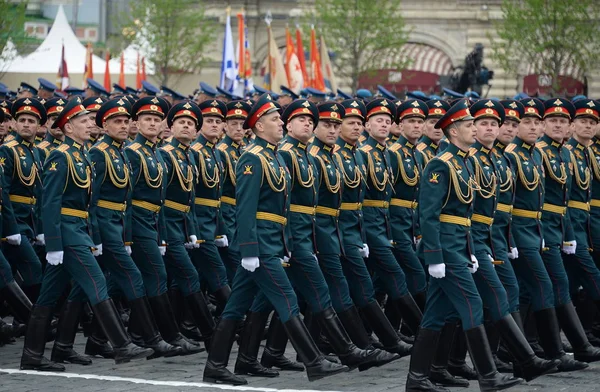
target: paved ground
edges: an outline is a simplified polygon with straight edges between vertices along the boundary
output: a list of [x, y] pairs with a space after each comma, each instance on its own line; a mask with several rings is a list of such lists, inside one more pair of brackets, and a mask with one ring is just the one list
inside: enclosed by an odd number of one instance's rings
[[[22, 392], [29, 391], [91, 392], [100, 391], [118, 391], [161, 392], [192, 391], [214, 392], [219, 391], [256, 391], [267, 392], [290, 391], [339, 391], [370, 392], [403, 391], [409, 360], [405, 358], [380, 368], [376, 368], [360, 373], [356, 371], [309, 383], [304, 373], [285, 372], [280, 377], [272, 379], [258, 378], [249, 378], [249, 385], [243, 387], [219, 386], [202, 383], [202, 370], [207, 357], [206, 352], [192, 356], [165, 359], [145, 360], [117, 366], [111, 360], [95, 359], [93, 365], [85, 367], [74, 365], [67, 365], [67, 373], [57, 374], [19, 371], [19, 360], [23, 342], [20, 338], [16, 344], [0, 347], [0, 391]], [[515, 387], [510, 391], [557, 391], [588, 392], [600, 390], [600, 363], [584, 371], [569, 374], [549, 375], [540, 378], [531, 383]], [[83, 353], [84, 345], [83, 337], [78, 336], [75, 349]], [[456, 389], [456, 391], [479, 391], [477, 384], [472, 382], [469, 389]], [[230, 363], [232, 368], [238, 350], [234, 349]], [[48, 357], [51, 344], [46, 345]], [[295, 355], [290, 348], [289, 355]]]

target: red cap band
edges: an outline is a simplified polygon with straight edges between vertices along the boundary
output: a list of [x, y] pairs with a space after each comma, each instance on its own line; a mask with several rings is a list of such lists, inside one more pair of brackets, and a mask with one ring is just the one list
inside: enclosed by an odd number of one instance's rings
[[575, 117], [582, 116], [590, 116], [595, 118], [596, 119], [600, 118], [599, 117], [599, 112], [596, 110], [589, 108], [581, 108], [576, 110]]
[[566, 117], [570, 119], [571, 117], [569, 112], [567, 109], [560, 106], [555, 106], [547, 109], [545, 112], [544, 118], [548, 117], [549, 116], [561, 116]]
[[443, 129], [447, 128], [447, 127], [453, 123], [461, 120], [465, 118], [470, 116], [470, 112], [468, 108], [466, 108], [459, 111], [455, 112], [452, 116], [447, 118], [444, 122], [440, 124], [440, 128]]
[[226, 116], [227, 118], [240, 117], [246, 118], [248, 116], [248, 112], [242, 109], [234, 109], [228, 111]]
[[65, 124], [72, 118], [79, 114], [80, 113], [86, 111], [86, 109], [82, 106], [84, 105], [79, 104], [72, 109], [63, 116], [60, 122], [56, 124], [56, 126], [62, 129]]
[[472, 116], [476, 119], [477, 119], [481, 117], [492, 117], [496, 119], [500, 120], [500, 116], [498, 112], [494, 109], [489, 108], [485, 108], [478, 111]]
[[114, 115], [122, 116], [120, 115], [130, 116], [125, 107], [119, 106], [110, 109], [106, 111], [102, 119], [103, 124], [108, 118], [116, 116]]
[[401, 113], [399, 117], [401, 119], [405, 118], [406, 117], [414, 117], [416, 116], [424, 118], [426, 117], [424, 111], [419, 108], [409, 108]]
[[204, 116], [216, 116], [223, 117], [223, 113], [216, 107], [206, 107], [208, 108], [203, 108], [201, 111]]
[[388, 114], [388, 115], [392, 116], [391, 110], [388, 107], [384, 106], [377, 106], [373, 108], [367, 113], [367, 118], [377, 114]]
[[196, 123], [198, 123], [198, 119], [195, 113], [192, 111], [185, 109], [183, 110], [177, 111], [173, 117], [173, 119], [175, 119], [181, 117], [189, 117], [195, 120]]
[[248, 122], [249, 128], [253, 128], [260, 117], [265, 114], [268, 110], [275, 108], [277, 108], [273, 102], [267, 102], [256, 111], [250, 118]]
[[345, 115], [346, 117], [355, 116], [360, 117], [361, 119], [365, 119], [364, 118], [361, 111], [359, 109], [353, 108], [345, 108]]
[[339, 113], [334, 111], [330, 111], [332, 112], [320, 112], [319, 115], [319, 119], [322, 120], [327, 120], [339, 122], [343, 121]]

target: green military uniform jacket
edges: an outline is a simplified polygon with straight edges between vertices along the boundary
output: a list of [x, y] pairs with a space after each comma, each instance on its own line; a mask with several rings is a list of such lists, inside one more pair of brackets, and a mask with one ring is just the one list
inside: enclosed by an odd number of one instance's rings
[[216, 146], [219, 153], [221, 162], [223, 163], [223, 171], [221, 181], [222, 192], [221, 199], [221, 208], [220, 210], [221, 216], [219, 228], [219, 233], [228, 236], [230, 249], [235, 246], [232, 240], [234, 236], [236, 223], [235, 219], [236, 209], [236, 201], [235, 197], [236, 187], [236, 166], [241, 154], [241, 145], [233, 141], [229, 136], [225, 136], [223, 140]]
[[236, 197], [237, 205], [236, 216], [237, 228], [235, 238], [242, 258], [251, 257], [286, 256], [288, 251], [286, 244], [286, 225], [290, 202], [289, 198], [290, 182], [290, 175], [276, 145], [270, 143], [260, 137], [256, 137], [253, 144], [247, 147], [246, 151], [242, 154], [236, 168]]
[[33, 144], [25, 140], [17, 134], [14, 139], [0, 146], [0, 165], [4, 168], [5, 182], [5, 187], [9, 195], [9, 199], [3, 206], [5, 225], [18, 225], [19, 232], [30, 239], [34, 239], [37, 235], [42, 233], [42, 228], [39, 219], [40, 207], [39, 203], [42, 196], [41, 170], [42, 166], [39, 151]]
[[497, 204], [492, 227], [492, 242], [495, 254], [501, 254], [498, 252], [509, 252], [511, 247], [516, 247], [513, 240], [511, 231], [512, 215], [512, 211], [515, 195], [515, 173], [508, 159], [504, 154], [506, 146], [497, 141], [492, 150], [491, 159], [494, 163], [496, 170], [498, 186]]
[[[467, 152], [460, 150], [455, 144], [449, 144], [445, 152], [429, 161], [424, 170], [420, 185], [419, 200], [419, 220], [423, 236], [418, 250], [426, 265], [441, 264], [468, 264], [474, 248], [469, 225], [472, 212], [472, 204], [475, 197], [475, 191], [473, 171]], [[445, 258], [444, 253], [450, 256]]]
[[316, 208], [316, 248], [318, 254], [332, 254], [339, 255], [344, 254], [342, 236], [339, 225], [340, 206], [342, 201], [343, 185], [342, 175], [333, 154], [333, 147], [329, 146], [325, 144], [316, 137], [309, 149], [309, 153], [313, 157], [314, 161], [316, 184], [318, 191], [318, 205]]
[[576, 240], [578, 246], [589, 249], [592, 249], [592, 241], [590, 229], [590, 204], [592, 196], [592, 159], [596, 160], [593, 151], [588, 147], [581, 144], [572, 138], [564, 145], [570, 152], [570, 161], [573, 167], [573, 173], [568, 205], [568, 216], [573, 232], [574, 237], [570, 238]]
[[340, 206], [339, 226], [344, 240], [344, 246], [357, 246], [361, 249], [366, 241], [364, 230], [364, 223], [362, 209], [362, 204], [364, 199], [366, 183], [365, 179], [366, 167], [363, 161], [362, 155], [358, 152], [357, 147], [345, 142], [342, 138], [338, 138], [334, 151], [334, 156], [337, 162], [343, 181], [342, 202]]
[[389, 153], [386, 146], [380, 143], [371, 137], [369, 137], [359, 150], [366, 165], [366, 185], [365, 196], [363, 203], [364, 229], [369, 247], [377, 246], [382, 247], [391, 247], [392, 243], [391, 230], [388, 209], [393, 190], [392, 185], [394, 181], [390, 163]]
[[38, 149], [43, 153], [41, 155], [42, 161], [43, 164], [49, 155], [50, 152], [57, 148], [62, 142], [61, 140], [54, 137], [48, 132], [44, 140], [37, 145]]
[[568, 150], [563, 148], [563, 144], [555, 141], [545, 134], [535, 146], [540, 150], [543, 159], [545, 178], [545, 196], [542, 216], [543, 234], [546, 246], [557, 246], [562, 247], [563, 241], [569, 241], [575, 239], [569, 219], [567, 215], [567, 205], [569, 198], [571, 183], [571, 179], [573, 172], [573, 167]]
[[422, 155], [416, 150], [415, 145], [409, 142], [404, 136], [400, 136], [397, 142], [392, 145], [389, 149], [393, 186], [393, 193], [390, 203], [390, 207], [389, 211], [390, 217], [392, 237], [394, 243], [400, 243], [405, 244], [413, 242], [413, 238], [418, 235], [418, 216], [416, 212], [418, 204], [419, 181], [423, 166], [423, 160]]
[[65, 141], [56, 149], [51, 152], [44, 166], [42, 181], [44, 185], [43, 190], [44, 194], [42, 212], [42, 220], [47, 252], [60, 251], [69, 246], [86, 246], [93, 247], [91, 233], [96, 224], [94, 216], [88, 214], [91, 197], [93, 178], [93, 168], [83, 145], [66, 136]]
[[131, 215], [131, 225], [126, 227], [125, 242], [131, 242], [135, 237], [156, 239], [158, 244], [167, 240], [163, 203], [164, 203], [168, 173], [161, 155], [158, 151], [157, 143], [151, 142], [140, 133], [136, 136], [135, 141], [125, 148], [125, 153], [131, 166], [131, 183], [132, 191], [131, 202], [132, 206], [126, 212]]
[[448, 144], [448, 143], [442, 140], [437, 144], [427, 136], [423, 136], [417, 144], [417, 149], [423, 156], [424, 162], [424, 166], [439, 153], [444, 151]]
[[308, 145], [288, 135], [283, 141], [279, 150], [291, 177], [290, 186], [290, 210], [288, 216], [288, 228], [290, 235], [290, 251], [299, 254], [316, 254], [315, 224], [315, 209], [317, 204], [318, 186], [315, 181], [315, 172], [313, 160], [307, 151]]
[[159, 149], [166, 168], [166, 195], [164, 205], [164, 211], [166, 226], [167, 243], [174, 242], [178, 242], [182, 243], [189, 242], [189, 237], [193, 235], [197, 235], [197, 228], [194, 211], [191, 209], [194, 205], [195, 189], [195, 182], [197, 178], [197, 172], [195, 163], [193, 157], [190, 153], [190, 147], [180, 143], [177, 139], [173, 138], [169, 144]]
[[92, 194], [92, 201], [90, 210], [96, 218], [98, 223], [93, 233], [93, 240], [95, 244], [100, 244], [116, 246], [121, 246], [125, 242], [125, 234], [131, 223], [131, 215], [125, 213], [131, 202], [131, 186], [129, 161], [123, 150], [123, 142], [119, 142], [113, 139], [108, 135], [104, 135], [88, 152], [89, 156], [94, 165], [95, 177]]
[[600, 244], [600, 139], [596, 137], [592, 139], [590, 147], [592, 154], [590, 158], [590, 164], [592, 169], [593, 181], [591, 189], [590, 212], [590, 231], [593, 244]]
[[512, 233], [514, 237], [519, 237], [519, 247], [541, 249], [543, 235], [541, 222], [542, 208], [544, 201], [544, 186], [545, 180], [541, 152], [533, 145], [527, 143], [517, 137], [505, 148], [505, 154], [515, 172], [515, 195], [512, 213]]
[[222, 188], [223, 165], [214, 144], [200, 134], [197, 139], [191, 146], [191, 153], [197, 166], [198, 176], [195, 187], [195, 193], [194, 208], [197, 230], [198, 239], [203, 241], [213, 243], [217, 233], [217, 228], [220, 212], [220, 200]]

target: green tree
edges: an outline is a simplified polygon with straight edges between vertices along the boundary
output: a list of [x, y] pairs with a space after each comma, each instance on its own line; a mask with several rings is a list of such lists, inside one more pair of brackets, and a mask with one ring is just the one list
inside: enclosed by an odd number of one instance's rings
[[531, 65], [536, 74], [546, 75], [551, 82], [551, 94], [560, 93], [559, 78], [563, 69], [573, 69], [571, 77], [580, 79], [594, 67], [600, 59], [600, 11], [597, 0], [504, 0], [501, 7], [503, 18], [495, 23], [497, 37], [487, 34], [491, 41], [492, 56], [506, 72], [515, 73], [521, 64]]
[[182, 73], [198, 73], [207, 59], [205, 55], [207, 47], [215, 39], [216, 23], [205, 16], [205, 8], [201, 1], [195, 0], [135, 0], [130, 2], [130, 14], [128, 20], [122, 25], [122, 34], [125, 41], [134, 39], [142, 48], [146, 48], [148, 54], [146, 58], [154, 64], [155, 70], [155, 76], [163, 85], [175, 84], [180, 77]]
[[407, 41], [409, 32], [400, 13], [401, 0], [315, 0], [314, 11], [307, 16], [306, 20], [309, 24], [314, 24], [319, 34], [324, 36], [329, 50], [335, 53], [335, 59], [334, 63], [338, 76], [350, 81], [353, 92], [358, 88], [358, 80], [361, 74], [373, 72], [379, 69], [385, 68], [401, 70], [409, 64], [401, 55], [403, 46]]
[[27, 2], [20, 2], [16, 3], [10, 0], [0, 0], [0, 61], [4, 61], [9, 62], [12, 58], [12, 54], [7, 51], [3, 51], [10, 39], [17, 51], [22, 51], [22, 49], [26, 47], [28, 39], [24, 29], [25, 15], [25, 11], [27, 6]]

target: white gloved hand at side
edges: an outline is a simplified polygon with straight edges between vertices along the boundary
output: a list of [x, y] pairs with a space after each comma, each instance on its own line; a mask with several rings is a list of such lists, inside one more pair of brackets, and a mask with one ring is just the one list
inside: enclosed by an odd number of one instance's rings
[[226, 235], [223, 235], [222, 237], [215, 239], [215, 245], [218, 247], [227, 247], [229, 246], [228, 239]]
[[471, 273], [474, 274], [477, 270], [479, 267], [479, 263], [475, 255], [471, 255], [471, 260], [472, 264], [468, 267]]
[[519, 253], [517, 248], [515, 247], [511, 247], [509, 252], [508, 253], [508, 258], [513, 260], [518, 258], [519, 257]]
[[364, 258], [368, 258], [369, 256], [369, 248], [367, 244], [365, 243], [364, 243], [362, 248], [359, 251], [362, 257]]
[[35, 244], [37, 245], [44, 246], [45, 244], [45, 235], [43, 234], [38, 234], [36, 237], [36, 239]]
[[189, 242], [183, 244], [186, 249], [190, 249], [199, 248], [199, 244], [197, 242], [197, 236], [193, 235], [190, 235], [189, 238]]
[[46, 254], [46, 259], [50, 265], [54, 265], [55, 266], [63, 263], [63, 259], [64, 253], [63, 251], [51, 251]]
[[19, 246], [21, 243], [21, 234], [15, 234], [13, 235], [7, 236], [7, 242], [11, 245]]
[[102, 244], [98, 244], [96, 245], [95, 246], [95, 250], [92, 251], [92, 252], [94, 256], [98, 256], [102, 255], [103, 251], [102, 250]]
[[128, 255], [131, 255], [132, 254], [132, 250], [131, 246], [127, 245], [126, 244], [125, 249]]
[[441, 279], [439, 278], [444, 278], [446, 274], [446, 267], [444, 263], [441, 263], [437, 264], [432, 264], [428, 266], [428, 271], [430, 275], [434, 278]]
[[575, 254], [576, 252], [577, 242], [574, 240], [570, 241], [567, 241], [563, 242], [562, 251], [566, 254]]
[[242, 267], [250, 272], [254, 272], [259, 266], [259, 258], [257, 257], [245, 257], [247, 258], [242, 258], [241, 263]]

